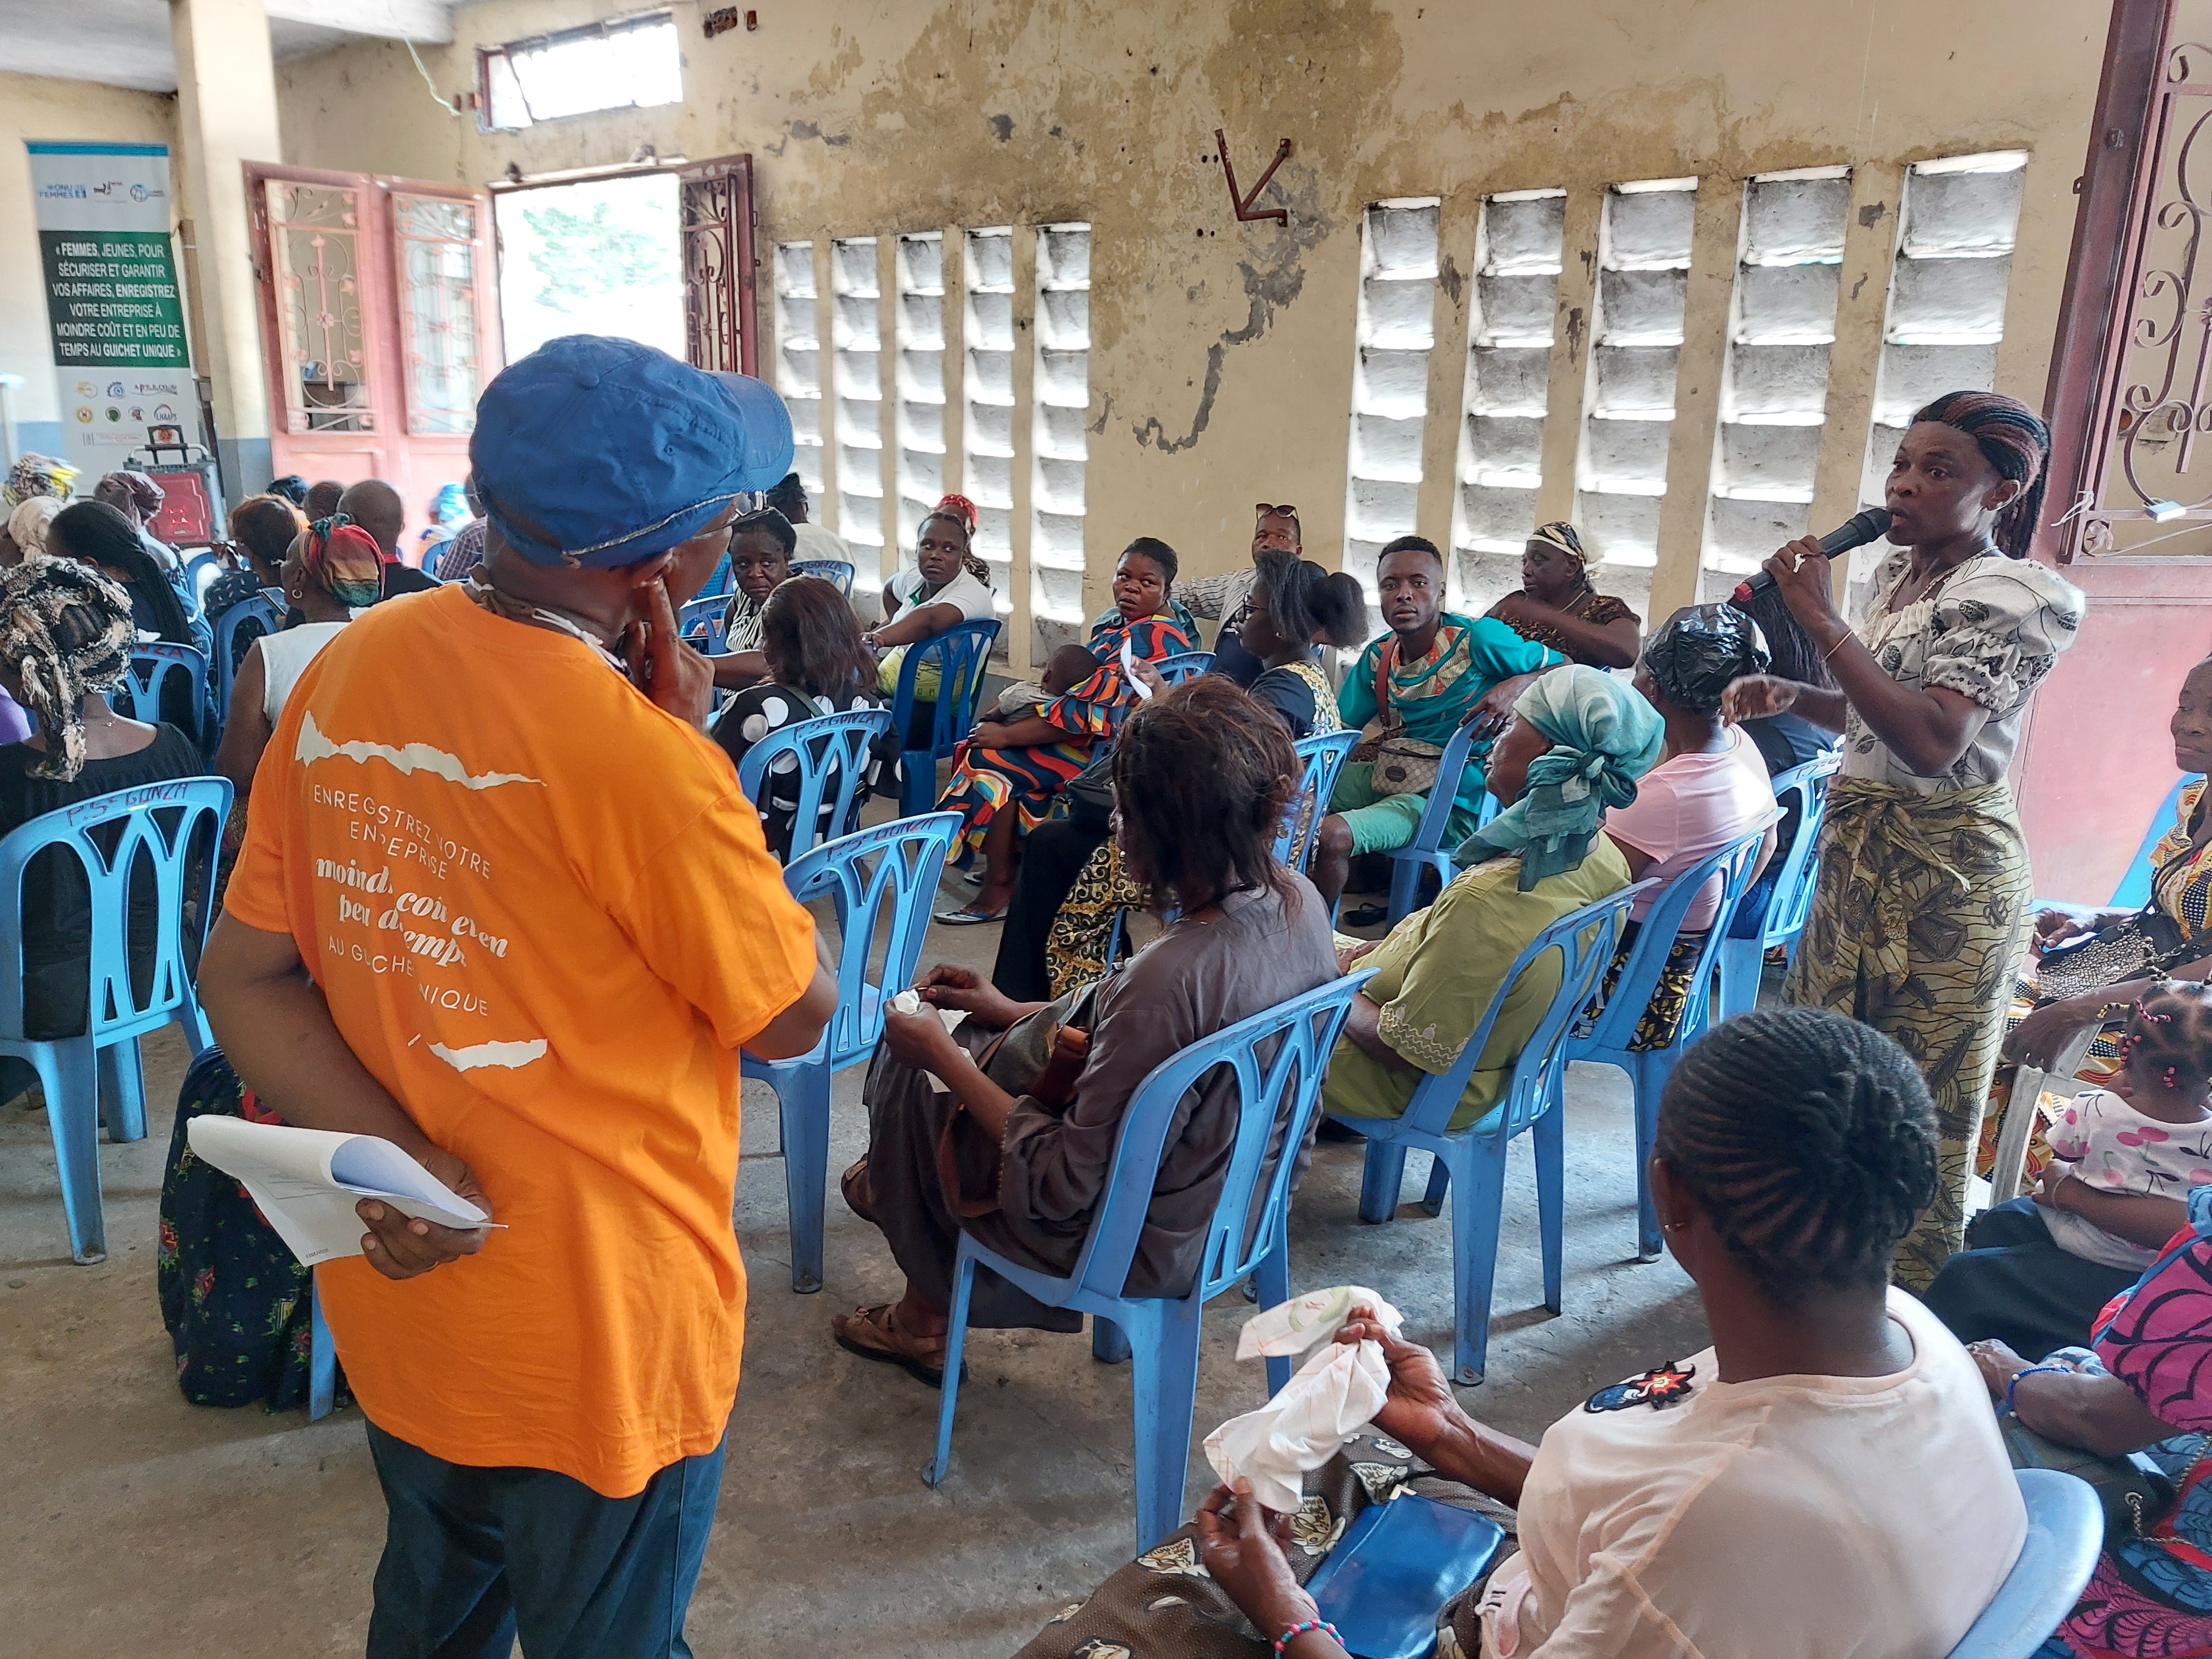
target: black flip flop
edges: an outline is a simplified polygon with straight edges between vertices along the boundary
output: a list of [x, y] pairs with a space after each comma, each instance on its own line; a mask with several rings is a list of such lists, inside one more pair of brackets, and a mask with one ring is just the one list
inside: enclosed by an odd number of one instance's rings
[[1384, 904], [1370, 902], [1361, 906], [1340, 918], [1339, 925], [1342, 927], [1370, 927], [1385, 921], [1388, 918], [1388, 907]]

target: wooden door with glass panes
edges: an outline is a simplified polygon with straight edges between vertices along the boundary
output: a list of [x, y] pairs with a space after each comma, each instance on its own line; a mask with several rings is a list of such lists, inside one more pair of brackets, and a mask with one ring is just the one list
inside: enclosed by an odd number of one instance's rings
[[273, 473], [351, 483], [378, 477], [397, 488], [407, 509], [402, 552], [414, 557], [440, 488], [465, 480], [477, 398], [501, 363], [489, 196], [481, 190], [424, 181], [252, 164], [246, 167], [268, 386]]

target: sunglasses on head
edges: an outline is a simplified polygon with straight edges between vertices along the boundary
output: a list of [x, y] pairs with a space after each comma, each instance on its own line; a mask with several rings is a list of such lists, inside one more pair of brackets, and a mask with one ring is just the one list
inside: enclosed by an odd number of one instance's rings
[[1255, 508], [1255, 517], [1263, 518], [1273, 516], [1285, 517], [1296, 520], [1299, 513], [1296, 507], [1289, 504], [1273, 505], [1266, 503], [1257, 503]]

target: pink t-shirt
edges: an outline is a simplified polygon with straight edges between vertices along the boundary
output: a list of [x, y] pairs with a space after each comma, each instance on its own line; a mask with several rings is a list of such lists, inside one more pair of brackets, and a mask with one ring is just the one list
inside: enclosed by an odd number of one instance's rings
[[[1655, 861], [1644, 873], [1664, 882], [1703, 858], [1778, 820], [1779, 814], [1768, 772], [1758, 750], [1741, 727], [1729, 726], [1728, 748], [1711, 753], [1680, 754], [1665, 761], [1638, 781], [1636, 800], [1607, 814], [1604, 828], [1615, 842], [1648, 854]], [[1692, 933], [1711, 928], [1724, 889], [1717, 873], [1689, 906], [1680, 931]], [[1656, 895], [1656, 890], [1633, 904], [1632, 918], [1643, 921]]]

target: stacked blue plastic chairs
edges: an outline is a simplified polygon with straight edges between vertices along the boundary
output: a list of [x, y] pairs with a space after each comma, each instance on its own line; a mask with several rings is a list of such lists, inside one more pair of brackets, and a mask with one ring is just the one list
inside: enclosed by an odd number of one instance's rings
[[[1599, 985], [1631, 903], [1659, 884], [1647, 879], [1565, 916], [1541, 931], [1516, 957], [1475, 1030], [1449, 1071], [1421, 1078], [1403, 1114], [1396, 1119], [1338, 1118], [1368, 1139], [1359, 1212], [1364, 1222], [1382, 1223], [1392, 1219], [1399, 1200], [1407, 1151], [1428, 1150], [1435, 1159], [1424, 1207], [1439, 1214], [1447, 1185], [1455, 1188], [1453, 1228], [1456, 1312], [1453, 1378], [1468, 1386], [1483, 1381], [1508, 1148], [1514, 1136], [1533, 1130], [1547, 1308], [1562, 1311], [1564, 1104], [1559, 1084], [1566, 1062], [1566, 1037]], [[1520, 1052], [1500, 1102], [1479, 1121], [1456, 1131], [1449, 1125], [1510, 994], [1535, 962], [1556, 951], [1561, 963], [1560, 988]]]
[[205, 747], [212, 748], [211, 734], [201, 730], [208, 702], [207, 688], [209, 668], [207, 659], [197, 647], [178, 643], [143, 641], [132, 647], [128, 671], [120, 688], [131, 718], [154, 724], [161, 721], [164, 694], [171, 684], [181, 682], [189, 688], [189, 706], [195, 714], [191, 733]]
[[891, 730], [890, 713], [883, 708], [866, 708], [807, 718], [771, 732], [747, 750], [738, 767], [738, 783], [749, 800], [759, 804], [771, 763], [786, 756], [795, 761], [797, 798], [787, 863], [823, 842], [820, 826], [826, 793], [831, 809], [828, 822], [841, 832], [854, 821], [873, 739]]
[[[75, 1261], [98, 1262], [106, 1254], [97, 1152], [100, 1097], [105, 1097], [110, 1139], [127, 1142], [145, 1137], [146, 1121], [137, 1037], [173, 1021], [181, 1027], [195, 1057], [212, 1042], [191, 976], [211, 912], [218, 838], [234, 793], [230, 783], [219, 778], [192, 778], [111, 793], [36, 817], [0, 839], [0, 1053], [28, 1060], [42, 1082]], [[87, 1029], [76, 1037], [34, 1041], [25, 1036], [22, 901], [28, 865], [50, 847], [76, 858], [83, 868], [90, 895]], [[130, 898], [133, 865], [145, 854], [158, 902], [149, 984], [143, 997], [134, 988], [130, 951]]]
[[[1633, 1091], [1640, 1255], [1645, 1261], [1657, 1260], [1663, 1246], [1648, 1171], [1661, 1094], [1680, 1057], [1708, 1028], [1711, 1009], [1711, 982], [1720, 946], [1751, 878], [1765, 832], [1762, 830], [1699, 860], [1667, 882], [1654, 898], [1609, 999], [1588, 1030], [1570, 1035], [1567, 1059], [1616, 1066], [1628, 1074]], [[1695, 957], [1686, 1003], [1670, 1043], [1640, 1052], [1631, 1047], [1685, 916], [1702, 887], [1717, 872], [1724, 887], [1717, 911]], [[1553, 1077], [1553, 1095], [1559, 1095], [1563, 1073]]]
[[227, 722], [231, 689], [234, 676], [235, 636], [240, 628], [249, 620], [258, 623], [264, 632], [273, 633], [282, 629], [285, 614], [282, 594], [274, 590], [264, 589], [260, 594], [230, 606], [210, 621], [214, 635], [215, 661], [210, 668], [214, 677], [214, 702], [219, 721]]
[[1720, 1019], [1724, 1020], [1749, 1011], [1756, 1006], [1765, 952], [1778, 947], [1792, 951], [1807, 919], [1817, 880], [1817, 847], [1829, 782], [1842, 762], [1839, 753], [1816, 758], [1774, 777], [1773, 788], [1778, 804], [1795, 795], [1799, 805], [1798, 828], [1790, 849], [1780, 862], [1759, 936], [1723, 939], [1719, 954]]
[[1322, 818], [1326, 815], [1345, 761], [1361, 738], [1358, 731], [1343, 731], [1298, 738], [1292, 744], [1300, 762], [1298, 785], [1273, 849], [1275, 858], [1291, 869], [1304, 871], [1316, 843]]
[[725, 648], [724, 617], [729, 603], [728, 596], [717, 594], [696, 598], [685, 603], [678, 610], [678, 630], [680, 636], [696, 649], [709, 654], [720, 654]]
[[[1323, 1072], [1357, 992], [1372, 975], [1364, 969], [1336, 979], [1189, 1045], [1154, 1068], [1138, 1085], [1122, 1119], [1107, 1184], [1095, 1207], [1091, 1231], [1072, 1273], [1063, 1278], [1006, 1260], [963, 1232], [957, 1252], [937, 1445], [924, 1481], [936, 1486], [947, 1471], [974, 1273], [986, 1266], [1043, 1303], [1092, 1315], [1094, 1354], [1110, 1362], [1133, 1357], [1138, 1550], [1158, 1545], [1182, 1519], [1204, 1304], [1252, 1275], [1265, 1306], [1289, 1299], [1286, 1224], [1292, 1156], [1278, 1158], [1251, 1226], [1266, 1152], [1278, 1121], [1286, 1126], [1281, 1146], [1301, 1146], [1317, 1106]], [[1223, 1066], [1233, 1069], [1241, 1109], [1237, 1134], [1192, 1288], [1181, 1298], [1128, 1297], [1123, 1292], [1171, 1127], [1184, 1096]], [[1289, 1381], [1289, 1361], [1268, 1360], [1270, 1393]]]
[[1196, 651], [1173, 654], [1159, 659], [1153, 665], [1156, 670], [1170, 686], [1178, 685], [1210, 670], [1214, 660], [1214, 653]]
[[[1423, 875], [1433, 871], [1440, 885], [1451, 880], [1455, 872], [1451, 849], [1443, 845], [1470, 750], [1475, 740], [1474, 723], [1463, 724], [1446, 744], [1439, 761], [1436, 779], [1426, 797], [1426, 805], [1412, 841], [1405, 847], [1389, 851], [1392, 872], [1387, 919], [1392, 925], [1419, 907]], [[1495, 799], [1485, 794], [1478, 823], [1487, 823], [1498, 810]]]
[[[823, 843], [788, 862], [784, 874], [787, 890], [802, 903], [828, 894], [834, 902], [840, 933], [836, 1009], [817, 1046], [805, 1055], [778, 1061], [744, 1056], [742, 1074], [769, 1083], [778, 1098], [787, 1186], [794, 1291], [805, 1293], [820, 1290], [832, 1075], [870, 1059], [884, 1029], [884, 999], [912, 984], [938, 882], [959, 823], [957, 814], [940, 813], [890, 822]], [[867, 980], [872, 946], [886, 911], [890, 918], [879, 983]]]
[[2014, 1471], [2027, 1511], [2027, 1534], [2018, 1557], [1996, 1594], [1946, 1659], [2032, 1659], [2046, 1644], [2076, 1603], [2094, 1571], [2104, 1542], [2103, 1513], [2094, 1489], [2077, 1476], [2055, 1470], [2029, 1468]]
[[850, 562], [836, 559], [808, 559], [793, 561], [789, 567], [793, 574], [811, 576], [831, 581], [849, 599], [855, 574], [855, 568]]
[[[892, 706], [893, 730], [901, 746], [901, 812], [908, 817], [927, 812], [935, 799], [937, 762], [949, 757], [972, 726], [983, 688], [987, 659], [1000, 629], [997, 620], [963, 622], [907, 647], [902, 659]], [[912, 747], [915, 676], [924, 661], [939, 665], [939, 681], [927, 745]]]

